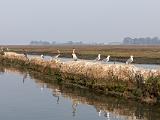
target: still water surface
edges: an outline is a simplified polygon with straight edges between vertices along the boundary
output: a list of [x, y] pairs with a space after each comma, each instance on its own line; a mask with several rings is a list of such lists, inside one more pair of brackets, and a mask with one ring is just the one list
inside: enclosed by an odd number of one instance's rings
[[[135, 66], [139, 68], [150, 69], [156, 69], [154, 70], [159, 69], [160, 69], [160, 65], [152, 64], [134, 64]], [[59, 60], [63, 62], [69, 61], [73, 61], [73, 59], [71, 58], [59, 57]], [[52, 59], [52, 57], [50, 56], [44, 56], [44, 60], [48, 61]], [[40, 55], [28, 55], [29, 59], [36, 57], [39, 57], [40, 59]], [[114, 64], [114, 62], [110, 61], [106, 63], [106, 62], [99, 61], [99, 63], [106, 64]], [[115, 64], [124, 64], [126, 63], [119, 62], [115, 62]], [[84, 60], [87, 61], [92, 62], [96, 62], [98, 61], [92, 60]], [[83, 59], [78, 59], [81, 60]]]
[[160, 120], [160, 105], [153, 106], [143, 105], [140, 103], [133, 101], [125, 100], [93, 93], [93, 92], [83, 89], [76, 88], [72, 86], [60, 85], [40, 75], [26, 71], [19, 70], [11, 68], [0, 67], [0, 119], [3, 120]]

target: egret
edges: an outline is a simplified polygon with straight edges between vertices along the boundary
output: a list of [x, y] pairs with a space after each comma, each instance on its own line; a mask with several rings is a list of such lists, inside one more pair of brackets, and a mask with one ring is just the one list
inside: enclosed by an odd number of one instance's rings
[[129, 56], [131, 57], [126, 61], [126, 64], [131, 64], [133, 61], [133, 56]]
[[74, 61], [78, 61], [76, 60], [78, 59], [75, 53], [75, 49], [73, 49], [72, 56]]
[[110, 56], [109, 54], [107, 57], [108, 58], [103, 59], [104, 62], [109, 62]]

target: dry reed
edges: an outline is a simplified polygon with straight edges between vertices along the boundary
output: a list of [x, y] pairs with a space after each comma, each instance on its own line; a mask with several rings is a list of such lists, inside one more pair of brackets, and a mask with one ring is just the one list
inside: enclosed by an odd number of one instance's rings
[[146, 102], [150, 102], [151, 100], [155, 100], [155, 97], [158, 97], [160, 93], [160, 70], [152, 70], [142, 69], [138, 68], [133, 65], [111, 64], [102, 64], [97, 62], [79, 61], [70, 61], [66, 62], [56, 61], [45, 61], [39, 58], [33, 58], [30, 60], [26, 59], [25, 56], [24, 56], [17, 54], [11, 54], [9, 55], [5, 55], [0, 57], [2, 62], [8, 64], [12, 64], [17, 65], [31, 69], [38, 72], [44, 73], [50, 75], [54, 75], [58, 76], [57, 79], [64, 82], [65, 83], [77, 84], [78, 85], [87, 87], [105, 93], [112, 92], [110, 93], [130, 98], [135, 97], [139, 99], [143, 99]]

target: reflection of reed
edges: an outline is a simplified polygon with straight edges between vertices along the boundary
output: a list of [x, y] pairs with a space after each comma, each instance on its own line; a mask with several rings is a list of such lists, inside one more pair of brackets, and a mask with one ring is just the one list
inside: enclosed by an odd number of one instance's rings
[[0, 67], [0, 74], [4, 74], [5, 70], [3, 67]]
[[24, 73], [23, 80], [23, 84], [25, 82], [25, 78], [26, 80], [28, 75], [27, 73], [28, 72]]
[[78, 103], [77, 103], [73, 101], [72, 105], [73, 113], [72, 111], [73, 115], [74, 117], [76, 115], [76, 111], [77, 109]]
[[13, 54], [1, 56], [0, 59], [2, 62], [2, 64], [8, 65], [12, 65], [16, 67], [31, 69], [34, 71], [42, 73], [53, 76], [56, 75], [56, 79], [60, 82], [79, 85], [80, 86], [89, 88], [98, 92], [103, 92], [104, 94], [108, 93], [116, 96], [122, 96], [126, 98], [130, 98], [140, 100], [143, 102], [150, 103], [157, 103], [160, 91], [160, 90], [158, 86], [160, 86], [159, 77], [160, 79], [160, 70], [152, 70], [142, 69], [138, 68], [133, 65], [113, 64], [103, 64], [96, 62], [90, 62], [82, 60], [80, 61], [57, 62], [53, 61], [45, 61], [38, 58], [34, 58], [29, 60], [29, 61], [24, 57], [22, 55], [16, 54], [14, 52], [14, 56]]
[[[105, 116], [107, 119], [112, 117], [112, 115], [116, 115], [117, 118], [121, 118], [121, 116], [122, 116], [129, 120], [141, 119], [146, 120], [150, 120], [151, 118], [155, 120], [157, 119], [155, 118], [160, 118], [160, 114], [156, 114], [159, 113], [159, 105], [155, 106], [154, 107], [154, 111], [158, 111], [156, 112], [152, 112], [151, 107], [147, 106], [148, 105], [143, 105], [137, 102], [133, 101], [127, 101], [123, 99], [120, 99], [103, 95], [96, 94], [86, 89], [80, 89], [72, 86], [66, 85], [59, 85], [51, 79], [55, 79], [45, 76], [41, 76], [43, 75], [35, 73], [33, 72], [29, 72], [29, 74], [38, 85], [42, 87], [45, 85], [46, 85], [46, 87], [52, 90], [53, 94], [53, 96], [56, 96], [57, 98], [57, 102], [59, 105], [59, 100], [60, 96], [71, 99], [72, 103], [72, 107], [73, 111], [72, 112], [74, 117], [76, 114], [76, 110], [77, 112], [78, 107], [77, 107], [79, 103], [84, 104], [86, 104], [94, 106], [97, 111], [97, 115], [99, 114]], [[9, 68], [5, 70], [9, 72], [11, 71], [19, 74], [23, 74], [24, 76], [24, 72], [23, 70], [21, 71], [16, 69], [10, 68]]]
[[57, 97], [57, 104], [59, 104], [61, 93], [59, 89], [53, 89], [52, 94], [54, 97]]
[[[148, 120], [148, 113], [151, 111], [143, 111], [145, 110], [141, 108], [145, 107], [141, 104], [133, 101], [126, 101], [121, 99], [99, 95], [94, 94], [94, 93], [87, 90], [81, 89], [63, 85], [60, 85], [60, 86], [56, 83], [50, 83], [50, 80], [44, 81], [46, 79], [41, 80], [37, 78], [33, 80], [37, 83], [45, 82], [47, 85], [47, 87], [53, 91], [54, 96], [56, 96], [58, 101], [60, 100], [58, 100], [60, 96], [60, 95], [68, 99], [68, 98], [72, 100], [72, 113], [74, 117], [78, 108], [78, 103], [92, 105], [96, 108], [97, 112], [97, 114], [100, 114], [107, 118], [108, 120], [111, 118], [111, 114], [115, 116], [116, 119], [119, 119], [124, 117], [129, 120], [134, 120], [139, 118], [143, 118], [143, 120]], [[58, 89], [58, 94], [54, 91], [57, 91]]]
[[5, 68], [2, 66], [0, 66], [0, 69], [3, 69], [5, 73], [8, 73], [13, 72], [17, 74], [19, 74], [23, 76], [22, 81], [24, 83], [28, 76], [28, 71], [20, 70], [22, 71], [15, 69], [17, 68], [13, 68], [9, 67], [10, 68]]

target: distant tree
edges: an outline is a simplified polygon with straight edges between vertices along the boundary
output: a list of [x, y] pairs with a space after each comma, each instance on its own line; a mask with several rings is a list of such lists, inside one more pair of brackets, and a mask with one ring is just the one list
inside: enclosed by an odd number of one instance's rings
[[123, 44], [132, 44], [131, 41], [132, 43], [132, 38], [128, 37], [126, 37], [125, 39], [124, 37]]
[[160, 39], [158, 37], [150, 38], [152, 37], [140, 38], [135, 38], [133, 39], [129, 37], [126, 37], [125, 39], [124, 37], [123, 44], [130, 44], [143, 45], [153, 45], [157, 44], [155, 45], [160, 44]]
[[50, 45], [50, 42], [46, 41], [40, 41], [42, 40], [38, 41], [31, 41], [30, 44], [33, 45]]
[[54, 45], [57, 43], [54, 41], [53, 40], [51, 44]]

